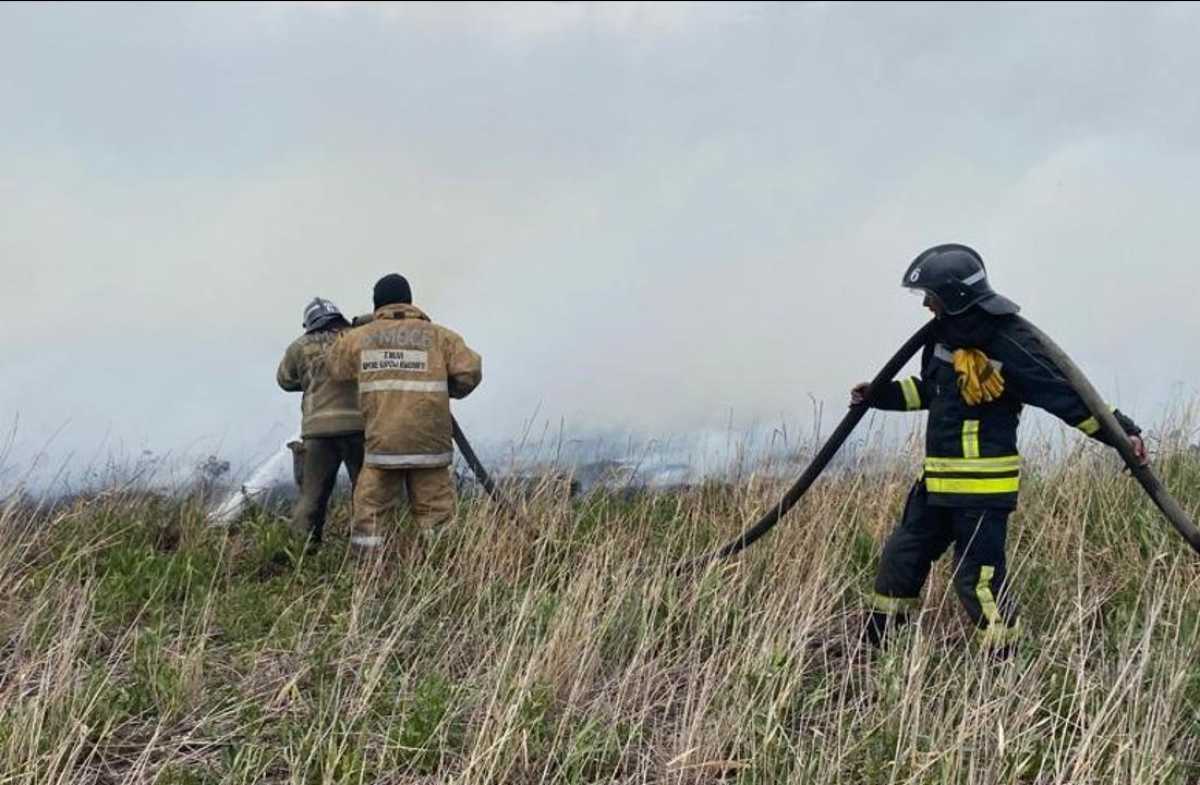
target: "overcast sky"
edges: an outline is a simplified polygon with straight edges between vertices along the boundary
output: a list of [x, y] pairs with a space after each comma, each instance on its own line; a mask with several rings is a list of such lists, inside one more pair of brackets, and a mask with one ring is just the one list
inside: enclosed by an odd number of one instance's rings
[[0, 361], [0, 424], [19, 422], [10, 467], [52, 441], [55, 450], [98, 456], [111, 449], [259, 454], [297, 428], [299, 400], [275, 388], [274, 370], [312, 296], [330, 297], [348, 313], [369, 311], [373, 281], [392, 270], [410, 277], [417, 303], [484, 355], [484, 384], [454, 410], [479, 441], [517, 437], [525, 422], [670, 434], [808, 418], [812, 397], [838, 410], [850, 383], [869, 376], [924, 319], [919, 302], [898, 289], [902, 269], [925, 246], [955, 240], [981, 250], [995, 283], [1069, 350], [1113, 401], [1150, 424], [1163, 401], [1197, 392], [1200, 324], [1197, 207], [1200, 202], [1200, 10], [1186, 5], [446, 5], [0, 5], [0, 299], [5, 325]]

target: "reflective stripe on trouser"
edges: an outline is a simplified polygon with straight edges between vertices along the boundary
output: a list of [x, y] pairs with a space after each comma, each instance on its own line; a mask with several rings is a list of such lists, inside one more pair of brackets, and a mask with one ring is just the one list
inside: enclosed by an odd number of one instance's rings
[[301, 452], [297, 456], [302, 463], [302, 469], [298, 472], [300, 483], [300, 495], [294, 507], [291, 522], [292, 529], [301, 536], [311, 535], [318, 542], [322, 537], [329, 500], [335, 487], [339, 470], [344, 462], [352, 485], [356, 483], [363, 463], [364, 442], [362, 433], [344, 436], [304, 438]]
[[372, 466], [363, 466], [354, 495], [354, 521], [351, 544], [360, 547], [372, 547], [381, 545], [387, 532], [380, 530], [379, 520], [399, 504], [402, 495], [407, 495], [410, 512], [417, 528], [423, 531], [433, 530], [449, 522], [453, 518], [455, 499], [452, 479], [449, 467], [426, 469], [383, 469]]
[[977, 626], [983, 625], [981, 629], [980, 642], [986, 648], [997, 648], [1006, 646], [1016, 641], [1020, 633], [1020, 620], [1013, 615], [1008, 619], [1000, 610], [996, 597], [999, 586], [994, 590], [993, 585], [1003, 583], [997, 580], [994, 565], [982, 565], [979, 570], [979, 576], [975, 584], [975, 596], [979, 603], [982, 619], [977, 622]]
[[1006, 591], [1005, 547], [1008, 510], [936, 507], [927, 504], [927, 490], [918, 482], [910, 492], [901, 521], [886, 542], [875, 582], [872, 606], [876, 612], [894, 615], [899, 622], [915, 607], [934, 562], [953, 544], [955, 548], [954, 586], [960, 601], [981, 633], [984, 645], [1001, 645], [1012, 642], [1019, 630], [1016, 606]]
[[902, 615], [918, 609], [920, 602], [919, 597], [890, 597], [876, 592], [869, 597], [869, 603], [871, 610], [890, 615]]

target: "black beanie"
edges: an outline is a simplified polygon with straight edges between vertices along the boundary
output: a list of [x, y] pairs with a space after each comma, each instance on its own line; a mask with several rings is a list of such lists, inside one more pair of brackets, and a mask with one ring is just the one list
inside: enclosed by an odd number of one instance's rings
[[412, 303], [412, 296], [409, 283], [403, 276], [394, 273], [385, 276], [376, 283], [373, 292], [374, 305], [376, 309], [387, 305]]

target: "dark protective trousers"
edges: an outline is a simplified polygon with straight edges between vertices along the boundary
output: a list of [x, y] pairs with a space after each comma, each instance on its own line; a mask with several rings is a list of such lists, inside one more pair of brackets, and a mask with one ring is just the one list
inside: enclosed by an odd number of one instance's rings
[[953, 544], [955, 556], [953, 584], [959, 599], [981, 634], [981, 642], [986, 648], [1001, 649], [1013, 644], [1019, 634], [1018, 609], [1007, 591], [1005, 547], [1009, 510], [936, 507], [929, 506], [924, 482], [918, 482], [910, 492], [900, 523], [887, 540], [875, 582], [872, 603], [871, 637], [878, 644], [889, 627], [906, 622], [910, 612], [918, 608], [920, 595], [934, 562]]
[[329, 500], [333, 492], [341, 465], [345, 463], [352, 486], [356, 483], [363, 464], [364, 438], [362, 433], [342, 436], [322, 437], [308, 437], [303, 440], [302, 470], [299, 474], [300, 496], [293, 511], [292, 528], [300, 535], [311, 537], [314, 542], [321, 542]]

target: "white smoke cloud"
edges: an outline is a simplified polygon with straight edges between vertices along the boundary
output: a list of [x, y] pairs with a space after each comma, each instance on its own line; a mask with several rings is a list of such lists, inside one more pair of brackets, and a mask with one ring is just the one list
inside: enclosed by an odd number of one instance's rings
[[214, 449], [243, 455], [276, 443], [296, 426], [298, 401], [274, 388], [273, 371], [309, 297], [325, 295], [350, 312], [367, 310], [373, 280], [394, 270], [410, 275], [419, 303], [484, 353], [486, 383], [456, 411], [482, 441], [504, 441], [532, 420], [579, 429], [629, 428], [656, 434], [700, 433], [809, 419], [812, 398], [839, 412], [848, 385], [872, 372], [925, 316], [896, 286], [904, 265], [926, 245], [957, 239], [981, 248], [997, 283], [1070, 348], [1117, 401], [1146, 421], [1167, 391], [1195, 388], [1185, 357], [1196, 329], [1194, 239], [1186, 212], [1197, 196], [1196, 12], [1184, 6], [1042, 6], [1017, 14], [993, 6], [480, 5], [323, 6], [3, 6], [0, 14], [0, 97], [0, 306], [6, 317], [5, 351], [0, 359], [0, 416], [20, 412], [25, 456], [66, 423], [58, 444], [87, 451], [111, 442], [160, 450]]

